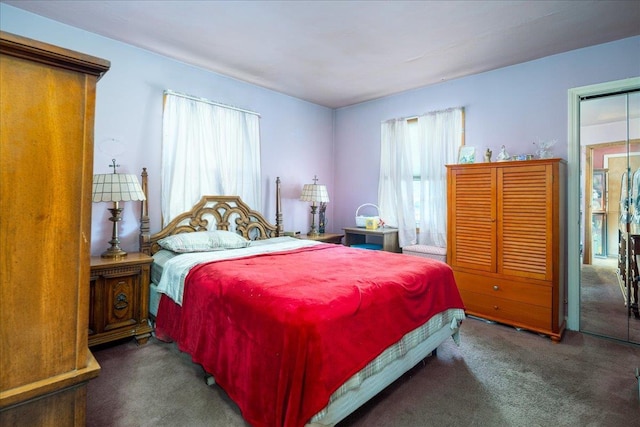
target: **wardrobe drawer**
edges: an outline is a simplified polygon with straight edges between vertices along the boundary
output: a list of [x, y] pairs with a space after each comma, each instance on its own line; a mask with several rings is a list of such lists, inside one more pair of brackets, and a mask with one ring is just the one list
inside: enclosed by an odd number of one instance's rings
[[552, 315], [550, 306], [546, 307], [528, 304], [481, 293], [477, 293], [461, 289], [460, 291], [467, 314], [474, 315], [499, 322], [527, 328], [536, 328], [547, 331], [550, 331], [552, 327], [551, 323]]
[[523, 303], [547, 307], [551, 307], [552, 303], [552, 287], [549, 285], [536, 284], [502, 278], [496, 278], [474, 274], [454, 271], [455, 278], [459, 289], [484, 295]]

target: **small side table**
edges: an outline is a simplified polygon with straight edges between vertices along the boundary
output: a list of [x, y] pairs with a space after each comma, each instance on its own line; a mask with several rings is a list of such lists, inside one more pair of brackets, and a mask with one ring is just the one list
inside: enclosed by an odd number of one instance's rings
[[384, 227], [373, 230], [359, 227], [349, 227], [343, 229], [345, 233], [345, 245], [349, 246], [357, 244], [371, 243], [372, 240], [382, 241], [382, 250], [390, 252], [395, 252], [400, 253], [401, 251], [398, 240], [398, 232], [397, 228]]
[[325, 233], [315, 236], [310, 236], [306, 234], [300, 234], [295, 236], [296, 238], [304, 240], [311, 240], [323, 242], [328, 243], [341, 244], [344, 234]]
[[149, 300], [150, 266], [153, 261], [153, 257], [140, 253], [129, 253], [126, 257], [115, 259], [96, 257], [91, 257], [90, 272], [89, 346], [108, 342], [123, 338], [134, 336], [139, 344], [145, 344], [151, 335], [153, 329], [148, 322]]

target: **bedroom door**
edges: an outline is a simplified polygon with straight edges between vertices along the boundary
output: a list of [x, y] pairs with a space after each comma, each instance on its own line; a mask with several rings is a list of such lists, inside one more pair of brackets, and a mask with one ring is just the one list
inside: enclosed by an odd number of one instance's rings
[[[580, 280], [580, 331], [629, 342], [640, 343], [640, 314], [638, 310], [638, 285], [640, 281], [640, 90], [622, 93], [608, 94], [582, 99], [580, 103], [580, 141], [585, 160], [581, 167], [581, 180], [583, 213], [581, 217], [582, 243], [588, 238], [591, 243], [598, 225], [593, 220], [595, 211], [604, 212], [608, 222], [602, 228], [602, 239], [606, 239], [607, 256], [596, 257], [590, 247], [583, 251]], [[592, 187], [602, 170], [607, 172], [606, 194], [594, 196]], [[607, 208], [593, 206], [592, 200], [601, 200]]]

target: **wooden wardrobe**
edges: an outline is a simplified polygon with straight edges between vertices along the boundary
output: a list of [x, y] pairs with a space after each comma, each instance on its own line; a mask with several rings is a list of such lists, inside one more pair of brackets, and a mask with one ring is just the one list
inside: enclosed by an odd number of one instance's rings
[[566, 210], [566, 162], [560, 159], [539, 160], [455, 165], [447, 165], [448, 191], [448, 261], [453, 270], [468, 314], [526, 329], [550, 336], [555, 341], [560, 341], [565, 327], [566, 299], [565, 234]]
[[107, 61], [0, 31], [0, 246], [0, 426], [80, 426], [85, 424], [86, 382], [98, 375], [100, 368], [88, 347], [89, 274], [94, 116], [96, 82], [111, 64]]

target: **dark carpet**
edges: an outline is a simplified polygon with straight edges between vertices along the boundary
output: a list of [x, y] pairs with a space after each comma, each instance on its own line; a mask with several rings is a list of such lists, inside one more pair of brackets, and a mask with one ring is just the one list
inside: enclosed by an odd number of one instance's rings
[[[437, 356], [427, 359], [341, 423], [338, 427], [491, 426], [614, 426], [640, 425], [640, 399], [635, 370], [640, 364], [640, 347], [576, 332], [568, 331], [559, 345], [533, 333], [469, 318], [462, 323], [460, 347], [449, 339], [439, 348]], [[87, 426], [246, 426], [238, 409], [218, 386], [206, 386], [202, 369], [191, 362], [190, 357], [179, 352], [174, 344], [162, 343], [152, 338], [146, 345], [138, 347], [133, 340], [91, 349], [102, 367], [101, 375], [88, 384]]]
[[581, 301], [580, 330], [582, 331], [631, 342], [640, 343], [640, 319], [635, 318], [633, 314], [629, 317], [616, 272], [617, 268], [614, 260], [608, 260], [594, 259], [594, 264], [581, 266]]

